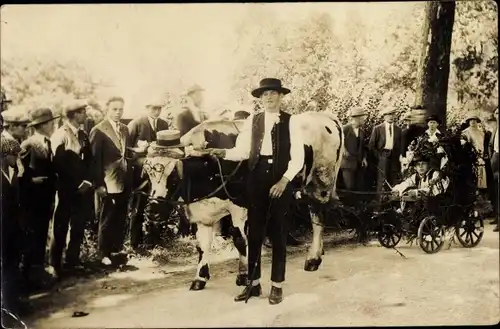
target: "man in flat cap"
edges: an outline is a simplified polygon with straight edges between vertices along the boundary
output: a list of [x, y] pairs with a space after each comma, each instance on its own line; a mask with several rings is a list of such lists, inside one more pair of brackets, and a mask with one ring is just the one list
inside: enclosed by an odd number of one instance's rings
[[252, 116], [247, 119], [234, 148], [226, 150], [222, 149], [215, 149], [211, 151], [212, 155], [228, 160], [237, 161], [248, 159], [250, 174], [248, 189], [249, 200], [248, 219], [248, 264], [250, 285], [244, 289], [242, 293], [235, 297], [236, 302], [244, 301], [248, 296], [252, 297], [261, 296], [261, 286], [259, 281], [261, 276], [261, 249], [264, 238], [266, 223], [270, 228], [273, 255], [271, 277], [272, 285], [269, 297], [269, 303], [273, 305], [283, 301], [282, 285], [285, 279], [287, 228], [287, 215], [293, 198], [291, 184], [289, 184], [303, 167], [304, 163], [304, 143], [299, 124], [295, 121], [295, 117], [281, 110], [282, 97], [291, 91], [282, 86], [281, 80], [273, 78], [262, 79], [259, 87], [252, 91], [253, 96], [260, 99], [265, 110]]
[[69, 226], [71, 224], [70, 239], [67, 247], [64, 268], [70, 270], [75, 270], [81, 267], [80, 256], [80, 250], [83, 240], [85, 223], [91, 222], [94, 216], [92, 186], [92, 153], [88, 137], [81, 125], [85, 122], [87, 105], [85, 101], [77, 100], [66, 105], [63, 111], [66, 120], [61, 127], [56, 130], [51, 139], [54, 165], [58, 178], [58, 202], [54, 216], [52, 240], [50, 247], [50, 263], [59, 277], [63, 269], [62, 258], [62, 252], [66, 245], [66, 238]]
[[116, 266], [126, 259], [125, 255], [120, 253], [123, 247], [126, 230], [125, 226], [127, 213], [128, 195], [130, 188], [128, 165], [126, 157], [129, 137], [129, 132], [127, 126], [121, 123], [124, 107], [124, 98], [115, 96], [110, 98], [106, 103], [104, 111], [106, 116], [104, 120], [93, 128], [90, 134], [90, 141], [93, 157], [93, 176], [97, 195], [102, 199], [102, 206], [99, 220], [98, 247], [101, 260], [104, 264]]
[[[169, 129], [168, 123], [159, 116], [165, 103], [157, 99], [146, 103], [145, 109], [146, 113], [139, 117], [134, 119], [128, 124], [129, 136], [128, 145], [139, 150], [144, 150], [147, 145], [156, 140], [156, 132]], [[132, 248], [136, 249], [142, 241], [142, 230], [144, 218], [144, 212], [148, 198], [141, 194], [136, 194], [136, 198], [134, 205], [136, 210], [130, 221], [130, 243]], [[138, 188], [145, 180], [149, 179], [143, 175], [142, 164], [142, 159], [140, 158], [132, 164], [133, 182], [133, 188]], [[145, 189], [150, 188], [147, 185]]]
[[25, 152], [22, 160], [25, 171], [23, 176], [20, 180], [22, 195], [21, 204], [25, 210], [26, 236], [26, 249], [24, 257], [24, 273], [30, 286], [36, 289], [47, 283], [48, 276], [44, 269], [46, 245], [50, 220], [53, 214], [56, 190], [56, 173], [54, 165], [50, 137], [54, 131], [54, 121], [59, 116], [54, 116], [49, 108], [40, 108], [30, 112], [30, 126], [34, 128], [34, 134], [24, 141], [21, 145]]
[[394, 115], [397, 110], [393, 107], [389, 107], [380, 112], [384, 119], [384, 122], [374, 127], [370, 138], [368, 147], [374, 154], [377, 161], [376, 165], [377, 171], [377, 199], [380, 200], [381, 194], [384, 188], [389, 189], [393, 186], [396, 181], [400, 168], [401, 142], [401, 128], [394, 123]]
[[3, 125], [4, 129], [2, 133], [2, 137], [6, 138], [10, 138], [14, 139], [20, 143], [26, 138], [27, 127], [29, 122], [28, 118], [22, 109], [18, 108], [14, 109], [15, 108], [2, 112], [3, 121]]
[[362, 170], [367, 166], [366, 153], [366, 148], [364, 144], [364, 134], [362, 127], [366, 119], [366, 111], [360, 107], [355, 107], [350, 110], [350, 122], [343, 126], [345, 146], [345, 154], [344, 154], [341, 166], [344, 183], [347, 190], [359, 191], [363, 189], [363, 180], [359, 179], [362, 175]]

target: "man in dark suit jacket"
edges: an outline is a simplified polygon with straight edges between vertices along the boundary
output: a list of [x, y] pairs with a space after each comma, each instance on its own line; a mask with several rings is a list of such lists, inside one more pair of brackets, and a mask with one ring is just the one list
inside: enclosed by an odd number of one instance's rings
[[409, 123], [407, 127], [403, 128], [401, 136], [401, 155], [403, 158], [406, 157], [406, 153], [411, 142], [423, 135], [424, 135], [427, 129], [424, 119], [427, 111], [420, 105], [413, 107], [411, 111], [407, 117]]
[[[142, 116], [134, 119], [128, 124], [129, 136], [129, 145], [132, 147], [142, 146], [138, 142], [151, 144], [150, 143], [156, 140], [156, 132], [169, 129], [168, 123], [159, 117], [164, 104], [158, 101], [146, 104], [147, 115]], [[141, 242], [143, 234], [142, 229], [144, 218], [144, 211], [146, 207], [147, 199], [144, 195], [136, 194], [134, 202], [135, 214], [130, 220], [130, 242], [133, 249], [137, 248]], [[132, 164], [133, 182], [133, 188], [138, 188], [148, 178], [142, 174], [142, 165], [143, 159], [140, 158]], [[145, 189], [150, 188], [147, 185]]]
[[62, 253], [65, 246], [68, 229], [71, 223], [70, 238], [66, 252], [66, 266], [70, 269], [76, 269], [81, 266], [79, 258], [81, 245], [83, 241], [85, 224], [93, 220], [94, 216], [93, 206], [92, 179], [91, 169], [92, 155], [87, 134], [80, 127], [85, 120], [87, 103], [80, 101], [76, 101], [67, 105], [64, 110], [67, 121], [55, 131], [51, 138], [51, 144], [53, 155], [54, 167], [58, 177], [57, 187], [58, 203], [54, 214], [53, 233], [50, 249], [49, 263], [53, 266], [57, 276], [60, 276], [62, 268]]
[[364, 138], [364, 134], [361, 128], [366, 118], [365, 111], [361, 108], [357, 107], [350, 110], [351, 122], [343, 126], [344, 138], [345, 143], [344, 154], [341, 166], [343, 180], [347, 190], [362, 190], [362, 180], [358, 178], [362, 175], [362, 168], [366, 166], [366, 156], [365, 147], [363, 144]]
[[384, 118], [384, 122], [374, 127], [369, 142], [369, 148], [374, 154], [377, 161], [376, 165], [378, 173], [377, 178], [377, 185], [378, 199], [379, 199], [386, 183], [386, 182], [392, 186], [396, 182], [397, 176], [400, 170], [400, 162], [399, 158], [401, 154], [401, 128], [394, 124], [394, 116], [395, 108], [386, 108], [381, 114]]
[[54, 165], [50, 137], [54, 131], [54, 121], [59, 116], [54, 116], [49, 108], [34, 109], [30, 114], [30, 126], [34, 128], [35, 133], [22, 143], [22, 147], [25, 151], [22, 161], [25, 171], [20, 180], [22, 195], [21, 203], [25, 210], [26, 216], [26, 252], [24, 256], [24, 273], [28, 279], [28, 283], [36, 287], [48, 283], [48, 274], [44, 269], [46, 245], [50, 220], [52, 219], [56, 190], [56, 173]]
[[97, 195], [102, 198], [102, 208], [99, 220], [98, 245], [100, 255], [106, 262], [110, 262], [116, 265], [115, 261], [117, 253], [123, 248], [127, 211], [128, 191], [130, 187], [128, 176], [128, 165], [125, 157], [128, 145], [129, 135], [127, 126], [119, 122], [123, 115], [124, 101], [122, 97], [111, 97], [106, 104], [106, 118], [92, 129], [89, 137], [93, 155], [94, 182]]
[[1, 189], [0, 197], [1, 201], [1, 266], [2, 296], [1, 300], [2, 314], [1, 318], [2, 322], [2, 327], [10, 327], [7, 322], [7, 317], [2, 310], [7, 310], [12, 313], [18, 314], [20, 310], [20, 284], [19, 275], [21, 228], [21, 211], [19, 199], [19, 186], [17, 176], [15, 172], [17, 157], [21, 150], [19, 143], [15, 139], [1, 137], [0, 155], [1, 175], [0, 173]]

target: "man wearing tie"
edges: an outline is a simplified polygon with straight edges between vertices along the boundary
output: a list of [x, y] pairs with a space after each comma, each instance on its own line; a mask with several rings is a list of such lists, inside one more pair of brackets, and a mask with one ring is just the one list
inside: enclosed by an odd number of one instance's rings
[[128, 193], [130, 186], [128, 175], [128, 164], [125, 156], [128, 144], [129, 134], [127, 126], [120, 122], [123, 115], [124, 101], [122, 97], [111, 97], [106, 104], [106, 118], [92, 129], [90, 136], [90, 141], [93, 157], [93, 175], [97, 194], [102, 200], [102, 208], [99, 219], [98, 242], [98, 249], [104, 263], [115, 265], [119, 265], [125, 258], [119, 253], [123, 247], [125, 232], [125, 225], [127, 213]]
[[[168, 123], [159, 117], [163, 106], [163, 102], [158, 101], [146, 103], [146, 108], [147, 114], [143, 116], [134, 119], [128, 124], [129, 136], [129, 146], [139, 149], [143, 149], [143, 144], [156, 141], [156, 132], [169, 129]], [[147, 199], [143, 194], [137, 194], [134, 204], [135, 214], [130, 220], [130, 243], [132, 248], [136, 249], [142, 240], [142, 229], [144, 218], [144, 211], [146, 207]], [[134, 163], [132, 168], [133, 178], [133, 188], [137, 188], [147, 179], [147, 175], [143, 175], [142, 169], [142, 165], [144, 158], [138, 158]], [[144, 189], [147, 191], [149, 187], [149, 183]]]
[[30, 126], [34, 128], [34, 134], [24, 141], [21, 145], [25, 151], [22, 160], [25, 171], [23, 176], [20, 180], [22, 195], [21, 204], [25, 210], [26, 228], [26, 251], [24, 259], [24, 273], [27, 278], [28, 283], [36, 288], [47, 283], [48, 276], [44, 269], [46, 245], [50, 220], [52, 219], [56, 190], [56, 172], [54, 166], [50, 137], [54, 131], [54, 120], [60, 116], [54, 116], [49, 108], [39, 108], [30, 113]]
[[357, 107], [350, 110], [351, 122], [343, 126], [345, 145], [345, 152], [341, 166], [344, 183], [347, 190], [359, 191], [363, 189], [363, 180], [358, 177], [363, 177], [363, 169], [367, 164], [364, 142], [364, 135], [362, 128], [366, 118], [366, 112], [361, 108]]
[[[380, 112], [384, 119], [384, 122], [374, 127], [370, 138], [368, 147], [375, 155], [377, 170], [377, 199], [380, 201], [381, 193], [384, 189], [389, 189], [395, 184], [400, 168], [399, 158], [401, 154], [401, 128], [394, 124], [394, 118], [395, 108], [391, 107]], [[391, 187], [387, 186], [387, 183], [391, 185]]]
[[253, 96], [261, 99], [265, 111], [249, 117], [237, 139], [236, 145], [233, 149], [224, 150], [216, 149], [211, 151], [212, 155], [232, 161], [239, 161], [248, 159], [250, 174], [248, 188], [249, 205], [248, 214], [248, 260], [249, 278], [251, 285], [245, 288], [242, 293], [235, 297], [236, 302], [245, 301], [247, 294], [251, 297], [261, 296], [261, 286], [259, 281], [261, 276], [260, 253], [265, 233], [265, 225], [269, 225], [271, 235], [272, 249], [271, 291], [269, 297], [269, 303], [273, 305], [279, 303], [283, 300], [282, 287], [285, 277], [287, 230], [287, 221], [292, 199], [292, 190], [290, 182], [303, 167], [304, 163], [304, 145], [299, 123], [289, 114], [280, 109], [283, 96], [289, 93], [289, 89], [282, 87], [280, 79], [269, 78], [261, 80], [259, 88], [252, 91]]
[[71, 225], [70, 238], [66, 252], [65, 267], [71, 270], [78, 269], [81, 265], [79, 257], [81, 245], [83, 241], [85, 224], [92, 221], [94, 217], [91, 168], [92, 156], [87, 134], [80, 127], [85, 121], [87, 104], [80, 99], [67, 105], [64, 109], [64, 115], [67, 119], [60, 128], [56, 130], [51, 139], [54, 167], [58, 176], [57, 187], [58, 203], [54, 214], [53, 233], [50, 249], [49, 263], [53, 266], [57, 276], [60, 276], [62, 268], [62, 253], [65, 246], [69, 225]]

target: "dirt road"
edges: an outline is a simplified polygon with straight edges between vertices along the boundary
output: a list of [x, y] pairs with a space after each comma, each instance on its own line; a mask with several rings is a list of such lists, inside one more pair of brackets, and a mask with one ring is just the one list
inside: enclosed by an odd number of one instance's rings
[[[456, 325], [496, 324], [500, 319], [499, 284], [499, 234], [492, 232], [492, 225], [486, 225], [483, 241], [476, 248], [466, 249], [456, 245], [432, 255], [425, 254], [418, 246], [401, 245], [399, 249], [407, 258], [402, 257], [394, 251], [379, 246], [378, 241], [365, 246], [353, 245], [328, 249], [318, 272], [303, 271], [304, 254], [299, 252], [289, 257], [287, 265], [287, 280], [284, 286], [285, 301], [275, 307], [268, 304], [269, 281], [263, 280], [264, 295], [258, 299], [250, 299], [248, 304], [234, 302], [233, 298], [241, 289], [234, 284], [237, 266], [234, 260], [211, 266], [212, 277], [204, 291], [194, 292], [188, 290], [194, 271], [169, 272], [168, 268], [142, 265], [139, 271], [117, 273], [61, 291], [58, 296], [51, 296], [61, 303], [62, 308], [30, 323], [36, 328], [131, 327], [174, 327], [313, 326]], [[72, 311], [84, 311], [90, 314], [84, 317], [71, 318]], [[263, 268], [263, 278], [269, 278], [270, 269], [267, 259]]]

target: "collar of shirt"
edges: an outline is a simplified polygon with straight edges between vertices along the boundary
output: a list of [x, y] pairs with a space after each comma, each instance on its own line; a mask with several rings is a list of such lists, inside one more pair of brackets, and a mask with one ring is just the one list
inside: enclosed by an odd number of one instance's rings
[[6, 138], [15, 139], [7, 130], [3, 130], [2, 135]]
[[265, 112], [265, 117], [266, 121], [271, 122], [274, 124], [277, 124], [279, 122], [280, 118], [280, 113], [273, 113]]
[[120, 133], [118, 123], [115, 122], [111, 120], [109, 120], [110, 123], [113, 128], [117, 134]]
[[69, 127], [76, 137], [77, 135], [78, 137], [78, 132], [79, 128], [76, 127], [69, 122], [67, 123]]
[[154, 128], [156, 128], [156, 123], [157, 125], [158, 118], [155, 118], [148, 116], [148, 118], [150, 125]]
[[35, 131], [33, 135], [33, 139], [34, 138], [39, 141], [43, 143], [45, 143], [46, 138], [47, 139], [51, 139], [49, 137], [42, 134], [36, 131]]
[[[424, 132], [427, 133], [430, 137], [431, 133], [429, 129], [428, 129]], [[433, 133], [435, 134], [438, 135], [436, 134], [441, 134], [441, 133], [437, 128], [436, 131]]]
[[386, 121], [384, 121], [386, 128], [390, 128], [389, 127], [393, 128], [393, 124], [395, 123], [390, 123]]

